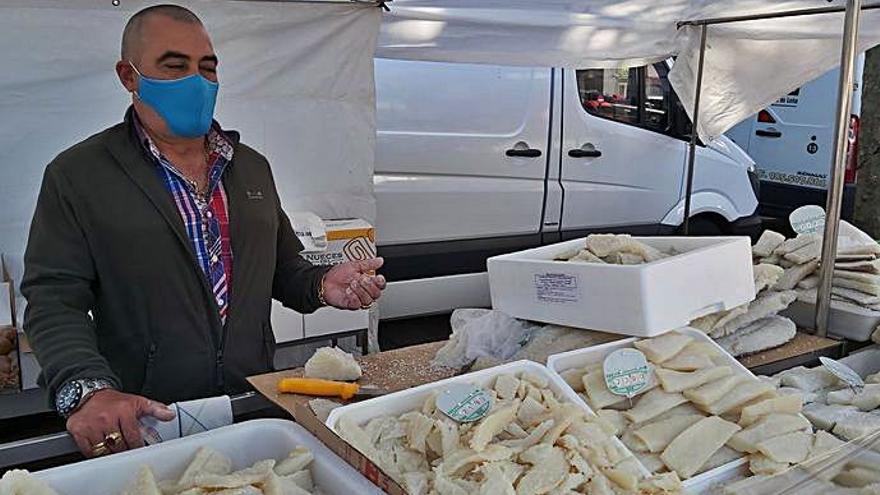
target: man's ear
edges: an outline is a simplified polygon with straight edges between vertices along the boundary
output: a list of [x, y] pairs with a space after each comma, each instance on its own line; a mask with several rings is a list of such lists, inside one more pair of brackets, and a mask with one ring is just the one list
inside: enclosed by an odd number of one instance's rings
[[136, 93], [138, 86], [138, 76], [137, 74], [129, 62], [120, 60], [117, 63], [115, 68], [119, 79], [122, 84], [129, 93]]

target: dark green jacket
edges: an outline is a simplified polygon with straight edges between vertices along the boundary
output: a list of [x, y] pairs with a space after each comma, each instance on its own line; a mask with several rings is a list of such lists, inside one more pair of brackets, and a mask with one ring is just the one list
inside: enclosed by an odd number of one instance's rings
[[222, 325], [208, 281], [197, 263], [178, 210], [155, 167], [133, 135], [130, 109], [124, 122], [91, 137], [60, 154], [45, 170], [26, 253], [22, 291], [28, 302], [23, 328], [43, 369], [43, 381], [52, 394], [68, 380], [85, 377], [108, 377], [125, 391], [168, 402], [247, 390], [245, 376], [271, 370], [275, 343], [270, 324], [271, 298], [306, 314], [318, 308], [317, 287], [325, 269], [313, 266], [297, 254], [303, 249], [281, 207], [268, 161], [254, 150], [238, 142], [238, 133], [228, 133], [235, 143], [234, 156], [222, 179], [228, 197], [231, 243], [234, 256], [230, 305], [226, 325]]

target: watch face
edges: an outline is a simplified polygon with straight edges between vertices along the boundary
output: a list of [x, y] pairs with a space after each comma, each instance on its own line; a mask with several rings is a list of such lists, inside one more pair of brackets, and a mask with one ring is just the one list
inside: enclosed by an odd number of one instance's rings
[[78, 381], [74, 381], [67, 384], [60, 389], [56, 395], [56, 408], [59, 413], [66, 414], [73, 410], [79, 402], [82, 395], [82, 386]]

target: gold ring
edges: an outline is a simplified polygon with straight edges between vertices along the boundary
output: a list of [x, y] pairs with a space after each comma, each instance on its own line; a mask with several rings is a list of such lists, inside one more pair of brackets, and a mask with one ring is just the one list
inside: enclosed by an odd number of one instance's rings
[[109, 448], [106, 446], [105, 442], [100, 442], [93, 445], [92, 448], [92, 454], [95, 456], [101, 456], [106, 454], [109, 452]]
[[107, 446], [111, 447], [116, 447], [122, 441], [122, 435], [119, 431], [115, 431], [105, 435], [103, 443]]

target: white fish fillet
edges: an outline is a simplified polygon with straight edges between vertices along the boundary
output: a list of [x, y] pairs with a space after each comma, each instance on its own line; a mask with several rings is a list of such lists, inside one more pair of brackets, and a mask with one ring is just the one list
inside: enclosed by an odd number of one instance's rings
[[835, 263], [835, 270], [845, 270], [871, 273], [876, 274], [880, 274], [880, 260], [876, 259], [871, 260], [853, 261], [839, 261]]
[[817, 259], [821, 256], [822, 244], [821, 240], [818, 239], [792, 252], [786, 253], [783, 258], [797, 265], [806, 263]]
[[661, 385], [666, 392], [679, 392], [697, 387], [732, 374], [733, 370], [728, 366], [718, 366], [716, 367], [706, 368], [694, 371], [678, 371], [661, 368], [656, 369], [656, 374]]
[[745, 429], [738, 432], [732, 436], [727, 445], [741, 452], [753, 453], [758, 451], [758, 444], [766, 439], [775, 437], [795, 431], [809, 430], [812, 424], [805, 418], [799, 415], [787, 414], [771, 414], [764, 417], [754, 424]]
[[838, 422], [849, 416], [855, 415], [860, 413], [857, 407], [852, 406], [830, 405], [816, 403], [812, 403], [804, 406], [802, 413], [817, 429], [832, 431]]
[[683, 395], [689, 400], [696, 404], [704, 407], [718, 401], [741, 383], [748, 378], [738, 374], [725, 377], [720, 379], [703, 385], [694, 389], [684, 391]]
[[671, 358], [677, 354], [687, 345], [693, 341], [692, 337], [672, 331], [654, 338], [641, 340], [634, 343], [634, 346], [639, 350], [644, 353], [649, 361], [659, 364]]
[[783, 275], [781, 276], [773, 287], [776, 290], [790, 290], [795, 288], [799, 282], [815, 272], [818, 267], [819, 263], [818, 259], [801, 264], [785, 269]]
[[742, 410], [739, 424], [744, 427], [748, 427], [765, 416], [772, 414], [798, 414], [803, 408], [803, 399], [801, 394], [796, 395], [784, 395], [768, 399], [746, 407]]
[[683, 478], [690, 478], [707, 462], [709, 458], [725, 444], [733, 434], [740, 430], [739, 426], [714, 415], [703, 419], [685, 430], [672, 441], [661, 454], [661, 458], [665, 464]]
[[719, 400], [702, 408], [707, 412], [714, 415], [721, 415], [733, 410], [751, 401], [773, 392], [772, 385], [756, 380], [748, 380], [735, 387], [732, 391], [725, 395]]
[[793, 339], [797, 334], [796, 324], [790, 319], [776, 315], [756, 321], [731, 335], [717, 339], [717, 343], [735, 357], [758, 352], [780, 346]]
[[650, 420], [679, 405], [688, 401], [681, 393], [668, 393], [658, 387], [645, 394], [636, 404], [633, 408], [623, 413], [628, 420], [633, 423], [641, 423]]
[[672, 416], [663, 420], [654, 422], [646, 425], [634, 431], [633, 435], [637, 438], [646, 446], [647, 450], [653, 453], [660, 452], [665, 449], [672, 440], [685, 430], [702, 419], [702, 415], [694, 414], [684, 415]]
[[753, 266], [753, 277], [755, 285], [755, 292], [758, 293], [767, 288], [776, 284], [785, 271], [782, 267], [772, 264], [760, 263]]
[[657, 249], [635, 240], [630, 235], [600, 234], [592, 234], [587, 237], [586, 242], [586, 246], [592, 253], [601, 258], [617, 253], [627, 253], [639, 255], [648, 262], [654, 261], [668, 257], [668, 256]]
[[794, 238], [789, 239], [785, 241], [773, 251], [773, 254], [784, 255], [795, 251], [816, 241], [820, 236], [816, 234], [807, 234], [803, 235], [800, 235]]
[[857, 290], [873, 296], [880, 296], [880, 284], [874, 283], [870, 283], [858, 280], [847, 278], [843, 278], [835, 275], [832, 280], [832, 284], [835, 286]]
[[716, 339], [722, 337], [729, 335], [751, 323], [764, 318], [774, 315], [787, 308], [793, 302], [797, 299], [798, 295], [796, 291], [786, 291], [778, 292], [772, 291], [763, 293], [754, 301], [749, 304], [749, 308], [747, 313], [736, 318], [724, 325], [716, 328], [710, 332], [710, 336]]
[[785, 240], [785, 236], [772, 230], [765, 230], [752, 248], [752, 253], [754, 257], [763, 258], [771, 255], [775, 249], [779, 247]]
[[813, 437], [811, 433], [800, 431], [795, 431], [784, 435], [778, 436], [764, 440], [757, 444], [757, 451], [776, 462], [784, 463], [784, 462], [796, 464], [802, 462], [807, 458], [813, 443]]

